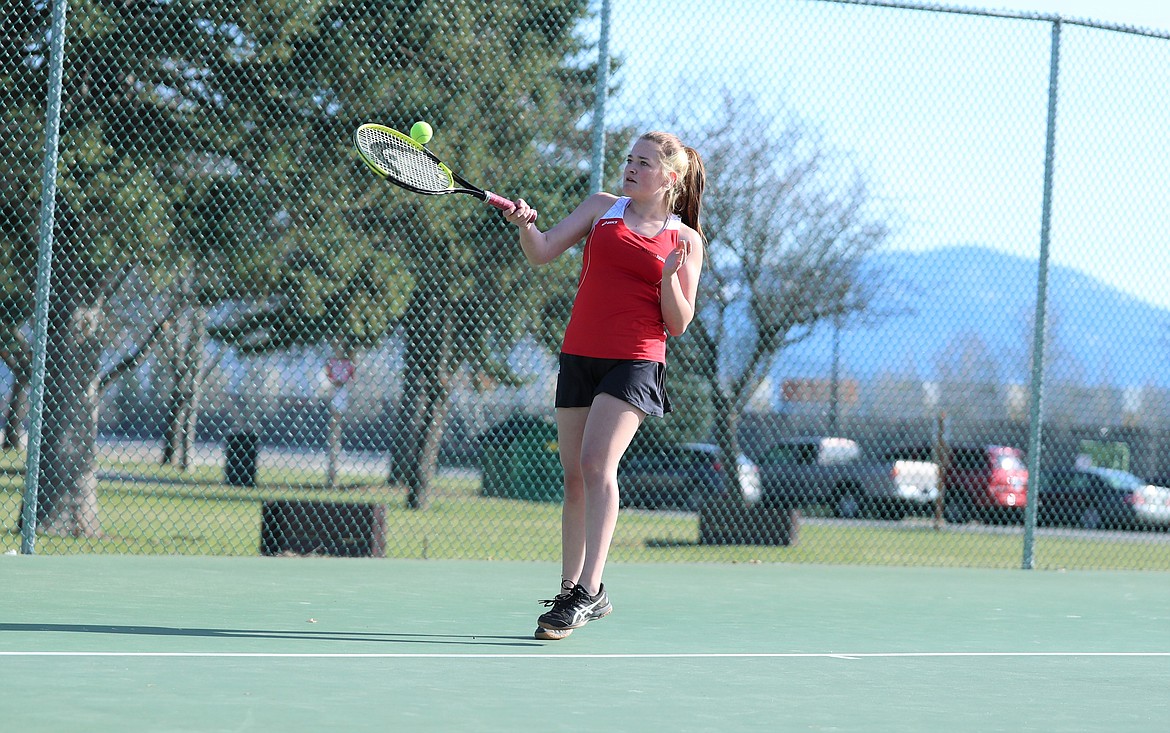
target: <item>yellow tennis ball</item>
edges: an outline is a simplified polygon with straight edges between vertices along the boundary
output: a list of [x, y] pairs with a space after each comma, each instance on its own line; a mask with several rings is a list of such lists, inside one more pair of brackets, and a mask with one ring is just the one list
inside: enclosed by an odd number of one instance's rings
[[410, 133], [411, 138], [421, 144], [425, 144], [429, 142], [434, 134], [431, 126], [427, 122], [419, 121], [412, 126]]

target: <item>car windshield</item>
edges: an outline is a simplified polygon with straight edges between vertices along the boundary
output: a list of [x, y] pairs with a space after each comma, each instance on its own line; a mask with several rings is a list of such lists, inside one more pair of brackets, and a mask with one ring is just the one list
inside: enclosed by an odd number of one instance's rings
[[1094, 471], [1103, 478], [1104, 478], [1111, 488], [1120, 491], [1130, 491], [1139, 489], [1145, 486], [1146, 482], [1141, 479], [1137, 476], [1127, 472], [1115, 469], [1106, 469], [1102, 468]]

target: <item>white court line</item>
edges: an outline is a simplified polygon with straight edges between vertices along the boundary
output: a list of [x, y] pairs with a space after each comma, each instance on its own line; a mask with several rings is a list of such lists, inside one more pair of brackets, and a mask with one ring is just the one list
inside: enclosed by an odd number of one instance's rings
[[0, 657], [104, 657], [135, 658], [246, 658], [269, 659], [574, 659], [614, 659], [629, 660], [652, 659], [792, 659], [813, 658], [851, 660], [901, 658], [1048, 658], [1071, 657], [1144, 658], [1170, 657], [1170, 652], [890, 652], [868, 653], [599, 653], [595, 654], [581, 653], [359, 653], [261, 653], [239, 652], [137, 652], [67, 651], [0, 651]]

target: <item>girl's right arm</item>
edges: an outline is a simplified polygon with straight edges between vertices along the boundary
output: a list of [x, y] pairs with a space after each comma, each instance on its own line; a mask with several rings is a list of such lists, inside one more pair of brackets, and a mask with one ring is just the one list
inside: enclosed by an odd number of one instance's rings
[[571, 213], [546, 232], [541, 232], [532, 220], [534, 211], [523, 199], [517, 199], [515, 208], [503, 214], [506, 219], [520, 229], [520, 243], [529, 264], [540, 265], [550, 262], [586, 236], [597, 219], [605, 213], [617, 197], [608, 193], [595, 193], [585, 200]]

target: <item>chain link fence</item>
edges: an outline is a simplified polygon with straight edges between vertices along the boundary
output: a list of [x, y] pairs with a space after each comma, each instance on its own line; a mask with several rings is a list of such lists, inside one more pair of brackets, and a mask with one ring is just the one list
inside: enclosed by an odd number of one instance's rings
[[[554, 223], [596, 187], [615, 190], [620, 162], [638, 131], [670, 128], [703, 153], [709, 174], [703, 224], [710, 241], [695, 324], [668, 347], [673, 415], [646, 423], [621, 467], [623, 510], [610, 557], [617, 561], [751, 561], [1020, 567], [1067, 568], [1170, 568], [1170, 317], [1167, 281], [1170, 99], [1170, 35], [1079, 20], [890, 3], [795, 0], [720, 4], [564, 0], [344, 2], [74, 2], [52, 31], [64, 3], [8, 0], [2, 32], [0, 230], [3, 427], [0, 542], [7, 551], [234, 554], [324, 553], [404, 558], [558, 559], [561, 479], [552, 406], [558, 345], [576, 282], [579, 251], [538, 270], [526, 265], [510, 226], [468, 197], [418, 197], [379, 182], [352, 154], [352, 130], [370, 120], [403, 130], [424, 119], [436, 129], [430, 148], [468, 179], [532, 202]], [[53, 39], [64, 39], [59, 124], [52, 106]]]

